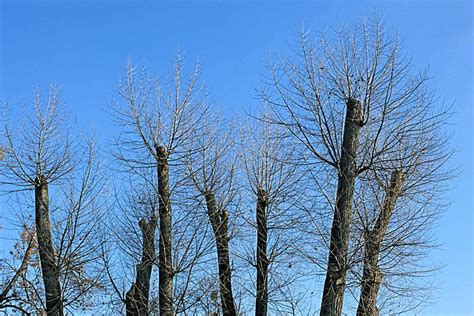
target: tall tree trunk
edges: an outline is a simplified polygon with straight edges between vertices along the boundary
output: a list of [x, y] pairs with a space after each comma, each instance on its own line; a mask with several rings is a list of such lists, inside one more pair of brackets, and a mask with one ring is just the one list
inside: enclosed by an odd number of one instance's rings
[[42, 175], [36, 178], [35, 193], [35, 215], [37, 239], [41, 265], [44, 286], [46, 297], [46, 311], [48, 316], [56, 316], [63, 315], [63, 305], [61, 291], [61, 287], [59, 279], [59, 269], [56, 261], [56, 257], [52, 240], [51, 227], [49, 213], [49, 203], [48, 184]]
[[359, 140], [359, 134], [362, 123], [362, 114], [360, 102], [350, 98], [346, 103], [346, 113], [343, 136], [343, 140], [339, 165], [338, 185], [336, 199], [336, 205], [332, 225], [327, 269], [321, 306], [320, 315], [339, 316], [342, 312], [347, 267], [346, 262], [348, 250], [349, 234], [352, 215], [352, 204], [355, 181], [357, 175], [356, 158]]
[[255, 316], [263, 316], [267, 315], [268, 299], [268, 266], [269, 264], [267, 256], [267, 214], [268, 198], [267, 194], [264, 190], [258, 189], [257, 196], [256, 216], [257, 228], [257, 250], [256, 254], [257, 272], [256, 302]]
[[153, 214], [148, 224], [144, 218], [139, 221], [139, 225], [142, 233], [143, 243], [141, 262], [136, 267], [136, 279], [129, 290], [126, 295], [126, 314], [129, 316], [136, 316], [147, 315], [149, 314], [148, 307], [150, 284], [153, 263], [155, 256], [155, 234], [157, 223], [157, 217]]
[[365, 240], [364, 263], [363, 274], [360, 297], [357, 312], [357, 316], [375, 316], [379, 314], [378, 309], [376, 305], [376, 301], [383, 275], [380, 270], [378, 263], [380, 253], [381, 245], [388, 227], [397, 200], [400, 194], [401, 188], [404, 182], [404, 174], [398, 170], [392, 172], [390, 184], [386, 191], [385, 199], [375, 225], [371, 231], [367, 230], [364, 236]]
[[158, 181], [159, 209], [159, 234], [160, 238], [159, 247], [159, 305], [160, 315], [173, 315], [173, 276], [172, 253], [172, 212], [170, 198], [169, 173], [168, 164], [168, 154], [165, 146], [156, 146], [156, 152], [158, 159], [157, 163]]
[[236, 310], [232, 292], [231, 269], [229, 254], [228, 221], [228, 213], [224, 210], [221, 212], [218, 210], [214, 194], [210, 192], [205, 192], [205, 197], [207, 208], [208, 216], [214, 233], [217, 251], [220, 288], [221, 303], [224, 316], [236, 316]]

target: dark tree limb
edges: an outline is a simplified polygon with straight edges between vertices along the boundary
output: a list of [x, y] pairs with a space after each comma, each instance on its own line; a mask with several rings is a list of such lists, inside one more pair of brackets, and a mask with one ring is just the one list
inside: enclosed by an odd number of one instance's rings
[[224, 316], [233, 316], [237, 315], [232, 291], [231, 268], [229, 253], [228, 222], [228, 213], [224, 210], [219, 212], [214, 194], [211, 192], [207, 192], [204, 194], [206, 202], [208, 216], [214, 233], [217, 251], [219, 276], [221, 300], [222, 308]]
[[358, 100], [348, 99], [346, 103], [346, 113], [339, 167], [338, 183], [336, 199], [336, 205], [332, 224], [328, 262], [320, 313], [322, 315], [341, 315], [343, 306], [343, 300], [347, 268], [346, 265], [351, 220], [352, 216], [352, 204], [355, 181], [357, 175], [356, 158], [359, 141], [359, 133], [363, 121], [363, 117], [360, 103]]
[[263, 316], [267, 315], [268, 305], [268, 269], [269, 261], [267, 255], [267, 218], [268, 194], [260, 188], [257, 193], [256, 221], [257, 223], [257, 256], [256, 260], [257, 266], [256, 306], [255, 313], [256, 316]]
[[159, 245], [159, 303], [160, 315], [173, 315], [173, 276], [172, 253], [172, 213], [170, 197], [169, 172], [168, 161], [168, 152], [164, 146], [155, 146], [157, 158], [158, 185], [159, 205], [159, 234], [160, 238]]
[[130, 316], [149, 315], [148, 306], [152, 268], [155, 256], [155, 234], [157, 223], [157, 219], [155, 215], [153, 215], [148, 223], [145, 219], [140, 219], [139, 224], [142, 233], [143, 241], [143, 246], [141, 262], [136, 267], [136, 279], [127, 293], [125, 298], [126, 308], [126, 314]]
[[365, 233], [365, 243], [364, 260], [363, 277], [361, 287], [361, 292], [357, 312], [357, 316], [376, 316], [379, 314], [376, 304], [378, 293], [383, 276], [378, 264], [382, 243], [394, 209], [397, 199], [400, 194], [401, 188], [404, 182], [404, 174], [399, 169], [392, 172], [389, 188], [386, 191], [386, 195], [378, 217], [373, 228]]
[[49, 206], [48, 183], [41, 175], [36, 178], [35, 193], [35, 216], [38, 247], [40, 257], [43, 280], [46, 297], [46, 310], [48, 316], [54, 316], [63, 315], [63, 305], [61, 287], [59, 279], [59, 269], [56, 260], [56, 256], [52, 240], [51, 227], [49, 213]]

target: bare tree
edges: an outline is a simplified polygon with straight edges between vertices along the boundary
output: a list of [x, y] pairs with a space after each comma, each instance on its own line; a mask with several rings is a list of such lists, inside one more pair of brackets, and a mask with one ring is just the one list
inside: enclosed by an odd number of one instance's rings
[[[429, 249], [433, 248], [433, 242], [429, 232], [438, 216], [444, 208], [442, 201], [443, 193], [446, 189], [446, 183], [457, 173], [445, 167], [452, 154], [449, 143], [449, 137], [444, 131], [449, 119], [449, 111], [443, 109], [437, 110], [433, 93], [425, 86], [420, 86], [417, 101], [408, 108], [394, 111], [387, 116], [392, 126], [389, 131], [397, 134], [397, 144], [392, 151], [384, 152], [385, 158], [361, 178], [355, 205], [355, 237], [359, 242], [363, 255], [362, 261], [363, 265], [362, 274], [356, 277], [360, 290], [357, 311], [358, 315], [378, 315], [379, 311], [377, 300], [381, 284], [390, 292], [380, 303], [387, 311], [391, 301], [400, 297], [406, 304], [397, 304], [399, 313], [408, 310], [422, 303], [427, 294], [422, 291], [427, 289], [410, 281], [410, 286], [400, 286], [396, 279], [410, 279], [432, 272], [434, 268], [422, 264]], [[358, 252], [360, 247], [355, 246], [353, 251]], [[390, 312], [396, 311], [391, 307]]]
[[221, 304], [223, 315], [237, 315], [236, 307], [232, 290], [232, 270], [229, 252], [229, 208], [236, 194], [236, 190], [234, 186], [235, 160], [231, 155], [233, 143], [230, 138], [229, 131], [220, 125], [220, 119], [209, 115], [206, 122], [200, 126], [200, 133], [195, 135], [193, 147], [189, 150], [190, 154], [187, 156], [190, 177], [194, 183], [197, 190], [204, 200], [208, 218], [214, 234], [217, 256]]
[[361, 292], [359, 303], [357, 310], [357, 315], [378, 315], [378, 310], [376, 306], [376, 300], [382, 277], [378, 267], [378, 259], [380, 254], [381, 244], [389, 224], [391, 216], [394, 210], [396, 202], [401, 190], [404, 180], [404, 175], [402, 171], [395, 169], [392, 173], [390, 183], [386, 190], [386, 196], [380, 208], [380, 212], [375, 224], [371, 230], [367, 230], [365, 235], [364, 266], [362, 279]]
[[[63, 114], [60, 110], [62, 103], [58, 87], [50, 87], [47, 104], [44, 109], [39, 89], [35, 94], [35, 116], [29, 116], [25, 126], [16, 125], [17, 129], [11, 128], [6, 117], [4, 134], [5, 156], [2, 162], [3, 173], [1, 181], [7, 193], [35, 190], [35, 230], [41, 267], [41, 271], [46, 302], [46, 311], [48, 315], [62, 315], [65, 307], [73, 307], [87, 294], [99, 285], [100, 271], [93, 269], [99, 242], [94, 233], [100, 220], [98, 198], [101, 188], [101, 179], [97, 172], [97, 165], [94, 161], [95, 152], [92, 143], [85, 147], [78, 143], [73, 145], [69, 137]], [[58, 203], [51, 208], [50, 203], [50, 184], [58, 184], [53, 192], [59, 195]], [[51, 209], [56, 215], [51, 222]], [[81, 304], [87, 304], [83, 300]]]
[[[201, 101], [204, 94], [203, 86], [199, 85], [198, 76], [199, 70], [197, 66], [193, 73], [186, 78], [184, 72], [184, 64], [182, 58], [178, 57], [175, 65], [174, 74], [170, 85], [163, 85], [148, 75], [145, 68], [139, 68], [129, 63], [126, 76], [120, 84], [119, 93], [122, 100], [115, 108], [114, 115], [119, 125], [125, 128], [117, 141], [117, 151], [115, 156], [123, 165], [125, 170], [150, 184], [155, 183], [152, 179], [144, 177], [145, 169], [156, 169], [158, 202], [159, 244], [158, 264], [159, 268], [159, 307], [161, 315], [169, 315], [174, 313], [173, 302], [173, 278], [177, 272], [173, 264], [173, 243], [172, 196], [180, 185], [182, 180], [179, 166], [185, 154], [185, 147], [205, 111]], [[147, 288], [151, 279], [146, 278]], [[170, 175], [170, 165], [174, 168]], [[149, 225], [155, 220], [150, 219]]]
[[[151, 284], [153, 266], [157, 263], [155, 245], [158, 216], [158, 197], [155, 187], [146, 182], [131, 178], [128, 184], [124, 178], [119, 180], [120, 186], [115, 195], [114, 212], [117, 216], [109, 222], [109, 230], [105, 232], [108, 242], [102, 246], [102, 260], [106, 269], [110, 284], [120, 300], [120, 304], [125, 303], [125, 311], [127, 315], [146, 315], [151, 314], [150, 304], [150, 297], [153, 291]], [[125, 276], [120, 275], [120, 270], [112, 260], [118, 259], [125, 272]], [[155, 175], [151, 171], [150, 176]]]
[[[72, 171], [72, 162], [69, 151], [70, 143], [66, 137], [65, 143], [60, 139], [57, 112], [57, 108], [60, 104], [59, 91], [52, 89], [49, 96], [47, 114], [43, 115], [41, 105], [41, 97], [38, 91], [35, 95], [35, 107], [37, 119], [30, 135], [25, 135], [22, 144], [18, 144], [11, 131], [5, 123], [5, 133], [7, 144], [7, 157], [4, 165], [7, 171], [4, 183], [25, 188], [32, 186], [35, 190], [35, 211], [36, 231], [40, 255], [44, 286], [45, 290], [47, 311], [49, 315], [63, 315], [63, 304], [61, 296], [61, 287], [59, 281], [59, 271], [53, 246], [49, 210], [49, 203], [48, 184], [58, 179]], [[60, 141], [58, 145], [55, 141]]]
[[[143, 201], [143, 197], [141, 201], [136, 201], [136, 203], [143, 204], [151, 209], [151, 215], [148, 216], [149, 220], [144, 217], [139, 220], [139, 225], [142, 237], [142, 247], [141, 262], [136, 267], [136, 277], [125, 297], [126, 311], [127, 315], [148, 315], [148, 302], [150, 290], [150, 284], [152, 268], [155, 258], [155, 232], [158, 220], [153, 201]], [[146, 198], [150, 198], [150, 195], [146, 194], [139, 195]]]
[[[148, 224], [147, 228], [153, 228], [152, 224], [156, 224], [159, 206], [156, 182], [149, 183], [132, 176], [127, 183], [126, 179], [120, 179], [116, 194], [115, 213], [117, 217], [110, 222], [109, 241], [103, 252], [103, 260], [109, 276], [109, 284], [121, 303], [125, 303], [127, 313], [153, 314], [158, 312], [159, 306], [159, 298], [154, 285], [156, 280], [151, 273], [154, 266], [158, 266], [158, 262], [154, 242], [156, 235], [155, 231], [143, 231], [143, 224]], [[201, 291], [203, 278], [204, 264], [200, 261], [201, 257], [210, 251], [210, 242], [206, 236], [207, 230], [206, 219], [198, 211], [191, 195], [186, 192], [174, 192], [175, 202], [175, 213], [173, 227], [175, 238], [173, 242], [174, 302], [175, 313], [192, 313], [200, 308], [200, 303], [203, 297], [208, 294], [207, 290]], [[144, 175], [143, 179], [153, 178], [157, 171], [150, 168], [148, 175]], [[138, 262], [133, 276], [131, 267]], [[129, 283], [133, 284], [125, 290]], [[190, 201], [183, 203], [185, 199]]]
[[324, 196], [329, 197], [335, 194], [335, 201], [327, 201], [334, 209], [330, 238], [325, 282], [321, 304], [320, 315], [341, 315], [347, 272], [351, 265], [349, 252], [350, 229], [353, 216], [353, 198], [358, 178], [369, 170], [373, 170], [389, 157], [389, 153], [398, 150], [399, 141], [390, 116], [394, 111], [399, 112], [408, 109], [420, 100], [420, 94], [427, 79], [426, 73], [412, 74], [412, 67], [402, 54], [396, 37], [384, 31], [381, 21], [370, 21], [348, 28], [341, 28], [334, 32], [334, 37], [321, 36], [317, 44], [310, 41], [306, 32], [301, 37], [301, 50], [295, 59], [284, 59], [272, 67], [269, 87], [262, 96], [271, 106], [273, 123], [284, 126], [305, 149], [303, 158], [313, 170], [317, 169], [321, 176], [315, 178], [318, 188], [328, 187], [320, 182], [335, 177], [336, 188]]
[[[58, 87], [51, 87], [45, 104], [38, 90], [35, 94], [35, 115], [26, 115], [26, 122], [11, 123], [6, 112], [0, 143], [0, 186], [7, 196], [25, 200], [17, 206], [15, 228], [21, 232], [9, 258], [1, 259], [0, 313], [62, 315], [88, 309], [101, 310], [97, 303], [110, 303], [114, 312], [130, 315], [219, 314], [234, 316], [255, 309], [255, 315], [280, 314], [312, 314], [316, 295], [307, 280], [319, 274], [325, 275], [319, 310], [321, 315], [340, 316], [346, 308], [362, 316], [411, 311], [423, 303], [429, 285], [420, 280], [436, 268], [423, 262], [434, 243], [430, 230], [443, 209], [442, 194], [454, 173], [446, 168], [452, 153], [444, 129], [450, 115], [446, 109], [436, 110], [437, 103], [426, 72], [417, 72], [405, 56], [396, 35], [387, 32], [379, 20], [371, 20], [319, 36], [315, 42], [303, 31], [298, 52], [271, 65], [268, 81], [261, 95], [266, 107], [263, 115], [243, 128], [240, 143], [236, 146], [237, 131], [209, 105], [205, 86], [200, 82], [198, 66], [187, 75], [182, 57], [178, 57], [171, 78], [153, 78], [146, 68], [129, 63], [118, 89], [118, 100], [111, 111], [120, 131], [115, 140], [111, 169], [116, 173], [115, 191], [104, 204], [104, 182], [92, 140], [85, 144], [71, 140], [74, 130], [67, 124]], [[111, 290], [112, 300], [96, 295]], [[354, 301], [343, 301], [349, 291]], [[104, 208], [113, 216], [105, 221]]]
[[[255, 219], [251, 223], [256, 232], [256, 251], [249, 262], [256, 268], [255, 315], [267, 315], [269, 302], [274, 302], [276, 306], [282, 304], [275, 295], [280, 291], [288, 291], [288, 287], [293, 283], [301, 271], [297, 271], [295, 257], [299, 234], [296, 228], [301, 219], [298, 204], [302, 204], [301, 199], [304, 195], [304, 188], [298, 184], [302, 176], [298, 172], [299, 165], [293, 160], [293, 149], [291, 144], [286, 143], [285, 130], [276, 126], [269, 124], [264, 113], [263, 118], [255, 119], [250, 123], [254, 126], [243, 133], [241, 151], [251, 199], [256, 204], [254, 213]], [[291, 275], [288, 271], [294, 271], [296, 275]], [[269, 297], [269, 292], [273, 292], [273, 298]], [[280, 266], [279, 261], [285, 264]]]

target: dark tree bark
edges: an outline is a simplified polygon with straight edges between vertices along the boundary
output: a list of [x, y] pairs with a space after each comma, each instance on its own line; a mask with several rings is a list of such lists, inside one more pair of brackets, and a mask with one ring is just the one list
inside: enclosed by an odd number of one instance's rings
[[378, 309], [376, 305], [376, 301], [381, 282], [383, 277], [378, 264], [380, 253], [381, 245], [391, 218], [397, 200], [400, 194], [401, 188], [404, 182], [404, 174], [398, 170], [392, 172], [390, 184], [386, 191], [386, 195], [379, 215], [372, 230], [367, 229], [364, 236], [365, 240], [364, 265], [360, 297], [357, 312], [357, 316], [375, 316], [379, 314]]
[[214, 233], [217, 251], [220, 288], [221, 303], [224, 316], [236, 316], [236, 310], [232, 290], [231, 269], [229, 253], [228, 222], [228, 215], [225, 210], [221, 211], [218, 210], [214, 194], [209, 191], [204, 194], [206, 202], [208, 216]]
[[149, 315], [148, 307], [150, 284], [153, 263], [155, 256], [155, 234], [157, 223], [157, 218], [153, 214], [148, 224], [144, 218], [139, 221], [139, 225], [142, 233], [143, 243], [142, 255], [141, 262], [136, 267], [136, 279], [129, 290], [126, 295], [126, 314], [129, 316]]
[[268, 198], [267, 193], [263, 190], [259, 189], [257, 193], [256, 219], [257, 227], [257, 250], [256, 255], [257, 275], [256, 298], [256, 303], [255, 316], [263, 316], [267, 315], [268, 301], [268, 266], [269, 264], [267, 256], [267, 214]]
[[172, 253], [172, 212], [170, 198], [169, 173], [168, 164], [168, 154], [165, 146], [155, 146], [156, 152], [158, 158], [157, 162], [158, 180], [159, 210], [159, 227], [160, 231], [159, 234], [160, 238], [159, 247], [159, 305], [160, 315], [173, 315], [173, 276]]
[[347, 268], [346, 263], [348, 248], [350, 226], [352, 215], [352, 204], [355, 180], [357, 175], [356, 158], [359, 140], [359, 133], [363, 123], [362, 118], [361, 106], [359, 101], [350, 98], [346, 103], [346, 113], [343, 136], [343, 140], [339, 165], [338, 185], [336, 199], [336, 203], [332, 225], [327, 270], [325, 281], [320, 313], [322, 315], [341, 315], [342, 311]]
[[36, 177], [35, 194], [35, 211], [36, 231], [44, 286], [46, 297], [46, 311], [48, 316], [54, 316], [63, 315], [63, 305], [61, 291], [61, 287], [59, 279], [59, 269], [56, 261], [56, 257], [52, 240], [51, 227], [49, 213], [49, 205], [48, 182], [41, 176]]

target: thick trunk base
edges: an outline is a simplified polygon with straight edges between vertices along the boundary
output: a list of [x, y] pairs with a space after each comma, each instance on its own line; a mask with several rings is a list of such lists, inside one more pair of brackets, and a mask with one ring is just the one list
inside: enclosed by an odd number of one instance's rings
[[49, 200], [48, 185], [45, 179], [41, 177], [36, 179], [35, 196], [35, 212], [36, 230], [41, 266], [43, 280], [46, 297], [46, 311], [48, 316], [63, 316], [63, 306], [61, 288], [59, 277], [59, 269], [56, 262], [56, 256], [52, 240], [51, 227], [49, 213]]
[[352, 216], [352, 203], [355, 181], [357, 174], [356, 158], [358, 147], [360, 129], [362, 125], [362, 118], [361, 105], [357, 100], [349, 99], [346, 104], [346, 113], [343, 138], [339, 168], [338, 184], [336, 198], [336, 204], [331, 232], [330, 245], [327, 268], [327, 272], [325, 281], [321, 306], [320, 315], [329, 316], [339, 316], [342, 312], [347, 268], [346, 263], [348, 248], [350, 227]]

